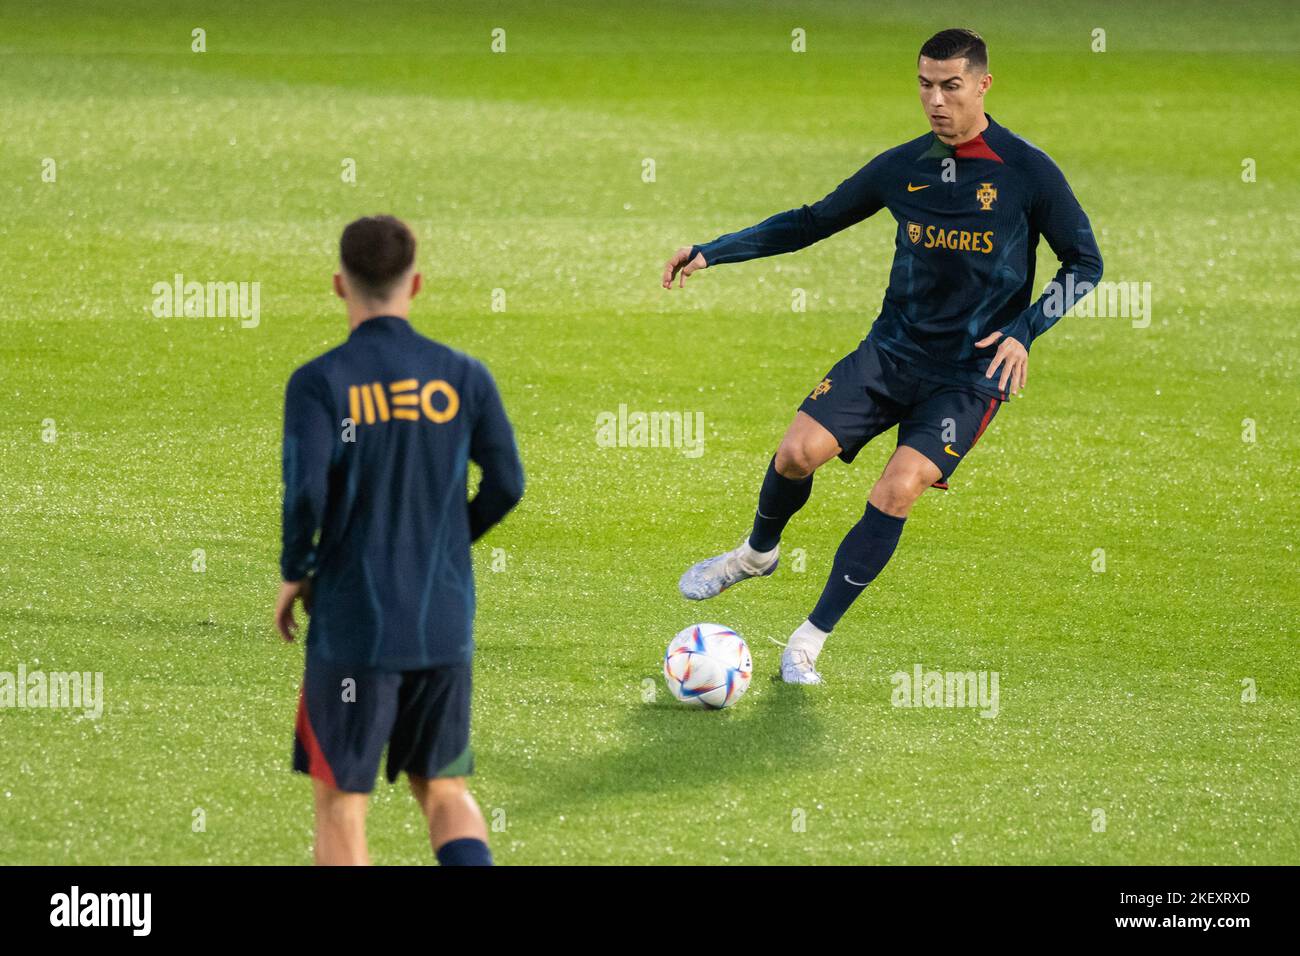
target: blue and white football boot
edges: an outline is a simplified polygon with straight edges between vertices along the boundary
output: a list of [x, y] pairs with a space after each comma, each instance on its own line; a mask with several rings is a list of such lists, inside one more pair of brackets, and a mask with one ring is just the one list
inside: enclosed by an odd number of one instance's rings
[[679, 588], [684, 597], [691, 600], [703, 600], [717, 596], [730, 587], [748, 578], [769, 576], [775, 571], [779, 562], [779, 546], [766, 553], [759, 553], [750, 548], [747, 537], [737, 548], [720, 555], [702, 561], [689, 568], [682, 576], [679, 582]]

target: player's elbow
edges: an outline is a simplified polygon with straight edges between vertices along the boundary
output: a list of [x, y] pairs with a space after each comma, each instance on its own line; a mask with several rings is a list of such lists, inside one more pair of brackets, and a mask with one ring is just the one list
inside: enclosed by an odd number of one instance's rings
[[502, 483], [500, 491], [500, 496], [507, 511], [513, 508], [522, 500], [525, 490], [525, 482], [522, 469], [516, 469], [508, 475]]
[[788, 243], [788, 251], [797, 251], [814, 244], [834, 231], [829, 228], [816, 204], [812, 206], [804, 205], [797, 210], [796, 221], [796, 228], [793, 235]]
[[521, 473], [517, 473], [517, 480], [503, 480], [500, 476], [482, 483], [478, 493], [469, 504], [468, 513], [470, 537], [471, 543], [476, 541], [502, 520], [511, 512], [523, 497], [523, 479]]
[[524, 494], [524, 480], [521, 470], [497, 477], [486, 491], [485, 503], [492, 516], [492, 524], [497, 523], [514, 509], [522, 499]]
[[1089, 282], [1095, 286], [1102, 278], [1104, 265], [1100, 251], [1094, 243], [1090, 248], [1085, 248], [1079, 257], [1076, 267], [1080, 280]]

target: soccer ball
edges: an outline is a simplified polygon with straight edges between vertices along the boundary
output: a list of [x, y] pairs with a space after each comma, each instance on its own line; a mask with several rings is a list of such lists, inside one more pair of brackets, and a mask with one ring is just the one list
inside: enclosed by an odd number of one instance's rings
[[748, 646], [741, 636], [729, 628], [715, 624], [704, 623], [691, 626], [678, 633], [669, 644], [664, 659], [664, 675], [670, 691], [680, 702], [709, 709], [720, 709], [731, 705], [741, 697], [749, 685], [752, 673], [752, 659]]

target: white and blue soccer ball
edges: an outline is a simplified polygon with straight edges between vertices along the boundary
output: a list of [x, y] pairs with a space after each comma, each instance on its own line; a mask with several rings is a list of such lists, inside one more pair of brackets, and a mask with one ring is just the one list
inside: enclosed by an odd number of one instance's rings
[[664, 659], [664, 674], [669, 690], [677, 700], [690, 705], [711, 709], [720, 709], [732, 705], [742, 696], [749, 685], [752, 674], [752, 658], [745, 640], [733, 630], [722, 625], [703, 623], [681, 630], [669, 643]]

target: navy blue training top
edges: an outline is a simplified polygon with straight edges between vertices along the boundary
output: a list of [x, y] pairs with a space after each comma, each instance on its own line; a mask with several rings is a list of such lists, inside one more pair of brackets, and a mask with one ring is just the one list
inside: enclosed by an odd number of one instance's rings
[[[285, 398], [281, 574], [287, 582], [313, 577], [313, 599], [306, 654], [321, 661], [389, 670], [411, 670], [470, 661], [475, 598], [469, 545], [512, 509], [523, 494], [523, 474], [512, 431], [492, 377], [480, 361], [421, 335], [403, 317], [379, 316], [362, 322], [344, 343], [298, 368], [289, 379]], [[473, 459], [484, 471], [476, 497], [467, 503], [467, 463]]]

